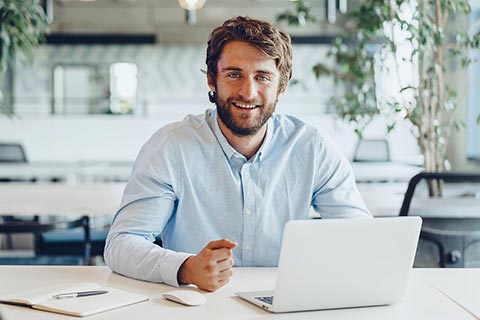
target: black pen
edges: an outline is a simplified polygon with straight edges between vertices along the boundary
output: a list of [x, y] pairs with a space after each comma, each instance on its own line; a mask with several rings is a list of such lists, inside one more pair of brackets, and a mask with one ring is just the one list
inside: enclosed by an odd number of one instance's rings
[[108, 293], [108, 291], [106, 290], [97, 290], [93, 291], [85, 291], [79, 292], [65, 293], [54, 295], [53, 298], [58, 299], [70, 298], [81, 297], [96, 295], [98, 295]]

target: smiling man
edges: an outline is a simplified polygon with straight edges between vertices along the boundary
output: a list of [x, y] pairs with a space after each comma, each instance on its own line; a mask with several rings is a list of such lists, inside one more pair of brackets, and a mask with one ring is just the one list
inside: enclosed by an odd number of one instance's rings
[[[237, 17], [226, 21], [212, 32], [208, 42], [206, 62], [210, 101], [216, 105], [216, 109], [209, 109], [202, 115], [186, 117], [182, 122], [170, 124], [157, 131], [143, 147], [139, 154], [107, 239], [104, 258], [112, 270], [134, 278], [173, 285], [193, 284], [204, 290], [213, 291], [226, 284], [233, 273], [232, 266], [274, 266], [278, 264], [281, 237], [286, 222], [293, 219], [308, 219], [311, 206], [324, 218], [371, 217], [358, 192], [349, 163], [326, 134], [293, 117], [273, 114], [280, 95], [284, 93], [292, 73], [292, 53], [290, 37], [268, 23], [244, 17]], [[162, 247], [152, 243], [159, 235], [162, 241]]]

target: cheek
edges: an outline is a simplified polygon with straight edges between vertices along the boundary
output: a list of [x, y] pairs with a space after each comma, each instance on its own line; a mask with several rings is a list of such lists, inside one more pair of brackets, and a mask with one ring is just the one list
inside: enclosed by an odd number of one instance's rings
[[277, 99], [278, 93], [276, 88], [269, 88], [269, 89], [262, 92], [262, 98], [265, 100], [271, 101], [275, 101]]
[[216, 88], [217, 92], [218, 92], [223, 95], [230, 95], [231, 93], [235, 91], [235, 86], [232, 85], [223, 81], [217, 81]]

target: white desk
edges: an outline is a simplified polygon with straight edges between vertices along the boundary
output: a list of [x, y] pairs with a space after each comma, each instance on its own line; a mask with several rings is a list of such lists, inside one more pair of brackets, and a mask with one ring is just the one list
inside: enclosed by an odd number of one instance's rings
[[46, 184], [40, 183], [5, 183], [0, 185], [0, 214], [9, 215], [60, 215], [73, 214], [78, 215], [101, 216], [107, 215], [112, 216], [118, 210], [123, 192], [125, 187], [125, 183], [112, 183], [78, 184], [72, 185], [57, 183]]
[[433, 285], [449, 297], [458, 304], [462, 306], [473, 315], [480, 319], [480, 269], [419, 269], [419, 275], [428, 280]]
[[[70, 267], [0, 266], [0, 294], [6, 294], [35, 287], [74, 281], [90, 281], [134, 292], [140, 292], [149, 296], [150, 301], [87, 317], [89, 320], [158, 319], [223, 319], [315, 319], [330, 320], [357, 319], [380, 320], [390, 319], [407, 320], [452, 320], [471, 320], [475, 318], [417, 275], [417, 271], [413, 272], [406, 299], [400, 303], [389, 306], [343, 309], [281, 314], [272, 314], [256, 307], [234, 296], [237, 291], [269, 289], [273, 287], [275, 279], [275, 268], [237, 268], [231, 281], [224, 287], [213, 293], [206, 293], [207, 303], [199, 307], [185, 307], [163, 299], [160, 294], [173, 289], [165, 285], [133, 280], [113, 273], [106, 267]], [[71, 317], [14, 306], [0, 305], [0, 311], [4, 320], [49, 320], [72, 319]], [[480, 276], [479, 270], [476, 276]]]

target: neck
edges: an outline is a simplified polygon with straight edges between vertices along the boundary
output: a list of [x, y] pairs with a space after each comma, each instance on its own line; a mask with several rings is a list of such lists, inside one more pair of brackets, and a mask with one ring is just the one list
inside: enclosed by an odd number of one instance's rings
[[229, 143], [235, 150], [249, 159], [257, 152], [261, 145], [266, 135], [267, 123], [256, 133], [250, 136], [238, 136], [232, 133], [225, 125], [220, 118], [217, 118], [218, 123], [221, 130], [223, 134], [226, 138]]

